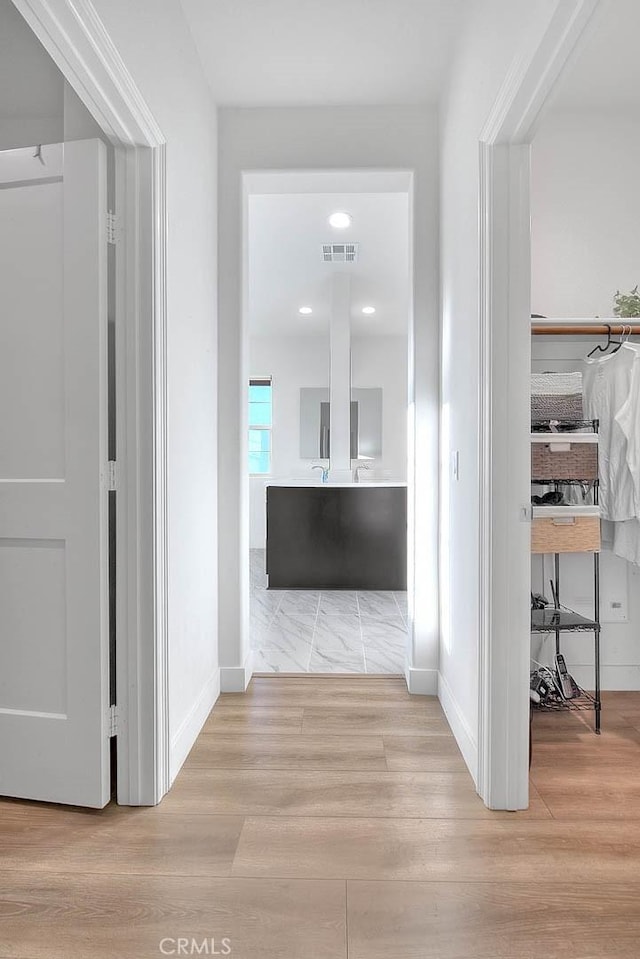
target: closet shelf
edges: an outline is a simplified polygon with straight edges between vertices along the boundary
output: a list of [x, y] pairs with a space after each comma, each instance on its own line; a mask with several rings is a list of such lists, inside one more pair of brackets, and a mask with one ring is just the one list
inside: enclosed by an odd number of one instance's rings
[[[574, 684], [575, 698], [566, 701], [559, 690], [533, 709], [594, 711], [594, 733], [599, 734], [601, 730], [600, 672], [600, 576], [599, 551], [601, 547], [599, 506], [599, 419], [550, 418], [537, 416], [532, 417], [530, 438], [531, 464], [531, 481], [533, 485], [559, 488], [565, 484], [581, 487], [591, 495], [593, 504], [576, 512], [576, 508], [535, 506], [532, 511], [531, 548], [533, 553], [554, 555], [554, 572], [552, 583], [554, 606], [530, 611], [531, 634], [553, 636], [555, 645], [555, 672], [560, 672], [562, 634], [590, 634], [594, 645], [594, 695], [587, 694]], [[560, 566], [561, 554], [593, 553], [593, 618], [588, 618], [560, 604]], [[561, 332], [571, 332], [566, 327]], [[538, 332], [534, 324], [532, 332]]]
[[532, 477], [530, 481], [531, 485], [544, 486], [557, 485], [555, 484], [566, 486], [576, 486], [594, 488], [596, 481], [592, 480], [587, 480], [571, 479], [554, 477], [544, 478], [534, 478]]
[[550, 607], [543, 609], [531, 609], [531, 633], [540, 632], [544, 633], [559, 632], [600, 632], [600, 624], [595, 620], [584, 617], [572, 610], [563, 607], [559, 608]]
[[534, 504], [532, 507], [532, 515], [534, 519], [550, 518], [558, 520], [562, 520], [563, 518], [570, 519], [574, 517], [585, 517], [600, 518], [600, 505], [542, 505]]
[[571, 700], [566, 700], [557, 695], [557, 697], [538, 704], [532, 703], [532, 709], [538, 711], [553, 711], [553, 712], [566, 710], [575, 711], [593, 711], [597, 705], [596, 700], [593, 695], [587, 692], [577, 685], [574, 680], [574, 688], [578, 694]]
[[[568, 434], [572, 436], [576, 433], [598, 434], [599, 423], [598, 419], [553, 418], [547, 417], [532, 417], [531, 424], [532, 432], [546, 436], [550, 434], [554, 436]], [[550, 428], [553, 424], [554, 429]]]
[[599, 440], [598, 434], [593, 432], [574, 431], [557, 432], [537, 431], [530, 434], [530, 439], [531, 443], [543, 443], [552, 446], [556, 445], [591, 444], [597, 444]]

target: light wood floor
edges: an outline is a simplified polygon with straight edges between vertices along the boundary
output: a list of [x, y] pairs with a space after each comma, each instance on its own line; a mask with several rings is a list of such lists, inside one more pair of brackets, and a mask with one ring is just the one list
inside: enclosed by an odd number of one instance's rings
[[155, 809], [108, 808], [100, 813], [10, 801], [0, 802], [0, 958], [5, 959], [150, 959], [177, 948], [177, 938], [214, 941], [219, 952], [228, 937], [232, 959], [634, 959], [640, 956], [640, 694], [610, 694], [605, 697], [604, 732], [598, 739], [577, 716], [535, 714], [531, 806], [525, 813], [491, 813], [480, 803], [436, 700], [408, 696], [402, 680], [390, 678], [320, 678], [255, 678], [247, 694], [222, 696], [169, 796]]

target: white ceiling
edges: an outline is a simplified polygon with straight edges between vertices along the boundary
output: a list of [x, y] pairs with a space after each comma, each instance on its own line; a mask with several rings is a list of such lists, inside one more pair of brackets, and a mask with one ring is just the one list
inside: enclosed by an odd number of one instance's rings
[[[352, 279], [352, 331], [354, 335], [407, 334], [409, 287], [409, 210], [408, 193], [389, 193], [295, 193], [250, 195], [249, 200], [249, 323], [251, 335], [328, 335], [331, 303], [332, 277], [336, 270], [350, 272]], [[353, 264], [324, 263], [320, 245], [330, 242], [359, 242], [359, 260]], [[327, 222], [329, 215], [338, 210], [348, 211], [352, 217], [352, 225], [345, 230], [333, 230]], [[376, 314], [365, 317], [361, 312], [364, 305], [375, 306]], [[314, 312], [309, 316], [298, 315], [299, 306], [311, 306]]]
[[288, 0], [181, 0], [217, 104], [245, 106], [280, 105], [330, 105], [420, 103], [437, 101], [457, 30], [471, 0]]
[[613, 109], [638, 108], [640, 104], [640, 58], [638, 54], [638, 39], [640, 35], [640, 0], [600, 0], [600, 4], [586, 30], [572, 61], [561, 78], [553, 102], [553, 109]]

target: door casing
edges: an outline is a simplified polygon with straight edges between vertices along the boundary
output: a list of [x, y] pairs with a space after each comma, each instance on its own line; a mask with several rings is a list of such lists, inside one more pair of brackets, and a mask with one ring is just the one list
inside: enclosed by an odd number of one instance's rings
[[14, 4], [113, 145], [115, 152], [117, 233], [116, 278], [117, 530], [117, 672], [117, 799], [120, 804], [153, 805], [169, 790], [167, 573], [166, 240], [167, 235], [165, 138], [89, 0], [13, 0]]
[[530, 526], [530, 411], [529, 382], [531, 358], [530, 309], [531, 260], [530, 243], [530, 145], [550, 95], [601, 0], [559, 0], [539, 35], [528, 37], [528, 46], [507, 76], [479, 139], [480, 290], [479, 503], [479, 733], [478, 792], [489, 808], [514, 810], [528, 808], [528, 785]]

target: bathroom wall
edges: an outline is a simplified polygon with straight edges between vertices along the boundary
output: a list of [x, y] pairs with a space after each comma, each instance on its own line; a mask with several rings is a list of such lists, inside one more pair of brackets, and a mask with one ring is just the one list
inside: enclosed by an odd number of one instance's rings
[[[544, 118], [532, 146], [532, 311], [549, 316], [612, 316], [612, 294], [619, 288], [627, 290], [640, 282], [640, 190], [637, 173], [640, 163], [640, 111], [629, 110], [622, 112], [553, 112]], [[615, 556], [606, 548], [601, 555], [602, 681], [604, 689], [640, 689], [640, 569]], [[586, 355], [601, 338], [585, 337], [532, 337], [532, 364], [534, 370], [579, 370]], [[588, 615], [592, 610], [592, 564], [588, 556], [564, 557], [562, 564], [563, 601]], [[579, 682], [589, 687], [593, 674], [593, 645], [589, 637], [566, 636], [562, 642], [569, 668]], [[549, 596], [550, 561], [543, 572], [541, 557], [532, 557], [532, 586]], [[553, 652], [551, 642], [542, 647], [534, 640], [533, 655], [539, 658]]]
[[[250, 342], [250, 376], [273, 376], [272, 475], [278, 478], [308, 476], [313, 461], [299, 458], [300, 423], [299, 404], [301, 387], [329, 387], [329, 344], [328, 337], [302, 336], [298, 337], [251, 337]], [[371, 336], [352, 338], [352, 388], [378, 387], [383, 389], [382, 457], [371, 466], [376, 472], [405, 482], [407, 475], [407, 381], [408, 375], [407, 336]], [[250, 480], [250, 548], [263, 548], [265, 540], [264, 478], [253, 476]]]

